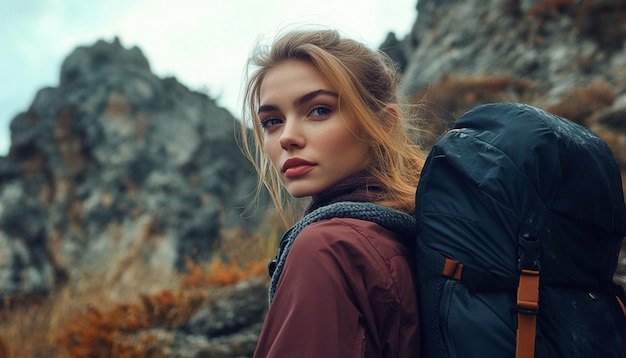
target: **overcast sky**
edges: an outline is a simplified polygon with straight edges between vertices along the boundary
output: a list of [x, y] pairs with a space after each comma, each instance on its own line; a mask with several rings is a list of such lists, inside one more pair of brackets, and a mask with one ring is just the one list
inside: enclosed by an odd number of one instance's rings
[[110, 41], [117, 36], [124, 47], [138, 46], [147, 58], [153, 71], [160, 77], [173, 76], [190, 88], [207, 92], [237, 117], [242, 74], [248, 54], [258, 41], [267, 42], [283, 29], [301, 25], [318, 24], [334, 28], [376, 49], [391, 30], [401, 39], [409, 32], [417, 17], [416, 0], [370, 0], [352, 1], [330, 0], [93, 0], [20, 0], [16, 1], [4, 1], [0, 15], [0, 125], [0, 155], [7, 154], [10, 142], [9, 123], [18, 113], [27, 110], [39, 88], [57, 86], [62, 61], [77, 46], [94, 44], [99, 38]]

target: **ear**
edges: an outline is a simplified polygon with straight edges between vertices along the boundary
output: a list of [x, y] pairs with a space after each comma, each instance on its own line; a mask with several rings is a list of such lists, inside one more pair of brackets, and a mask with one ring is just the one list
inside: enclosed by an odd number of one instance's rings
[[400, 116], [398, 111], [396, 107], [392, 105], [387, 105], [384, 109], [381, 117], [384, 129], [387, 133], [391, 133], [400, 123]]

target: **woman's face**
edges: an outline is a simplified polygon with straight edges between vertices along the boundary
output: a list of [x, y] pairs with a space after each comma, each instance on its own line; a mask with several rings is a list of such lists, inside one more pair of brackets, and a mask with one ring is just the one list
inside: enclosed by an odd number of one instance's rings
[[354, 129], [354, 118], [343, 108], [339, 109], [339, 98], [337, 89], [331, 86], [317, 69], [308, 62], [296, 60], [288, 60], [269, 70], [260, 87], [260, 97], [259, 116], [264, 134], [264, 148], [287, 191], [295, 197], [315, 196], [348, 175], [364, 168], [368, 162], [368, 144], [356, 137]]

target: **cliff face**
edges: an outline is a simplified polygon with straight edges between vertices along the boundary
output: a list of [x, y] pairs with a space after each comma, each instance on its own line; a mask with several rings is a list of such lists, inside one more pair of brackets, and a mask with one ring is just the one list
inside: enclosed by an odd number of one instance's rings
[[[422, 0], [418, 2], [418, 19], [411, 32], [400, 43], [401, 55], [395, 57], [404, 63], [405, 73], [401, 89], [405, 95], [429, 101], [432, 105], [424, 115], [431, 123], [441, 119], [445, 122], [433, 127], [438, 133], [454, 119], [470, 108], [481, 103], [499, 101], [518, 101], [531, 104], [585, 125], [599, 133], [611, 132], [624, 126], [615, 122], [625, 122], [626, 96], [626, 3], [618, 0], [576, 1], [535, 0], [441, 1]], [[613, 134], [607, 134], [604, 139], [611, 144], [622, 167], [626, 166], [626, 151]], [[623, 139], [623, 130], [618, 130], [619, 137]]]
[[533, 82], [533, 95], [530, 99], [544, 107], [560, 102], [563, 96], [576, 88], [602, 79], [615, 90], [615, 99], [611, 105], [626, 106], [625, 82], [626, 54], [624, 43], [626, 36], [626, 4], [622, 1], [611, 0], [579, 1], [571, 0], [563, 1], [545, 0], [429, 1], [418, 2], [419, 18], [412, 31], [402, 42], [408, 62], [403, 87], [405, 93], [414, 94], [431, 85], [454, 78], [485, 76], [502, 76]]
[[116, 40], [111, 43], [100, 41], [91, 46], [78, 48], [62, 63], [60, 87], [41, 89], [28, 110], [14, 118], [11, 125], [12, 143], [8, 156], [0, 161], [0, 250], [3, 254], [0, 264], [0, 296], [33, 292], [45, 292], [69, 277], [93, 270], [110, 271], [112, 277], [122, 277], [128, 268], [122, 265], [127, 257], [144, 257], [147, 265], [162, 275], [183, 266], [185, 257], [196, 261], [208, 259], [222, 231], [255, 223], [254, 213], [242, 216], [256, 187], [250, 164], [243, 157], [235, 141], [236, 120], [207, 96], [189, 90], [174, 78], [159, 79], [151, 72], [148, 62], [139, 49], [126, 49]]

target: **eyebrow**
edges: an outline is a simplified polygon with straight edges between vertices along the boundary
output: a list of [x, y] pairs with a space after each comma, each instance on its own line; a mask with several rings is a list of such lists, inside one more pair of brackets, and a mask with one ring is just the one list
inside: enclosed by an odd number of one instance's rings
[[[300, 106], [306, 103], [319, 96], [324, 95], [331, 96], [337, 98], [340, 96], [335, 92], [323, 89], [319, 89], [305, 94], [294, 100], [293, 104], [296, 106]], [[274, 105], [261, 105], [258, 110], [259, 114], [263, 112], [269, 112], [278, 110], [278, 107]]]

